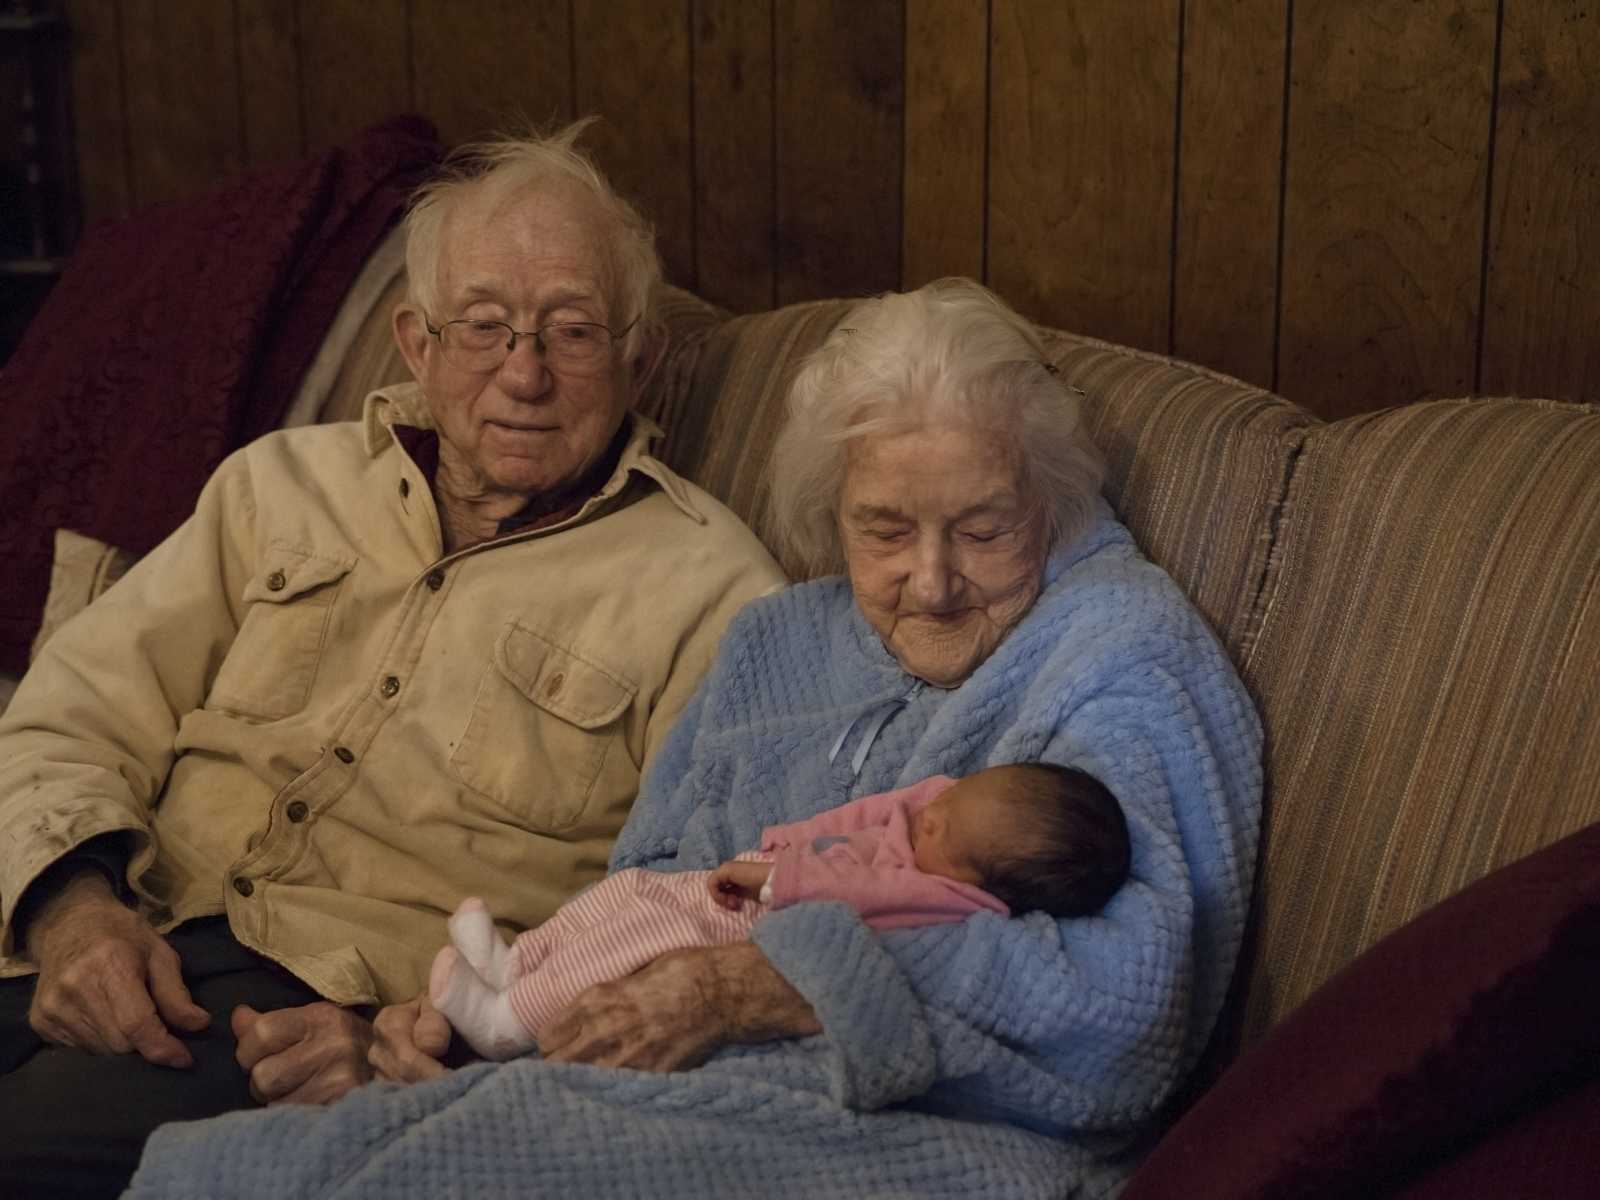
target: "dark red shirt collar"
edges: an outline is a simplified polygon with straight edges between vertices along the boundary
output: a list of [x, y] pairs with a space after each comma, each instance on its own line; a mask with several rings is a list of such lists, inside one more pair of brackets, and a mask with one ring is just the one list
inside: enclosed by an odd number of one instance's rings
[[[534, 494], [521, 509], [499, 522], [496, 533], [502, 536], [525, 529], [546, 527], [564, 521], [577, 513], [588, 500], [599, 492], [615, 471], [631, 435], [631, 421], [625, 418], [603, 454], [584, 474], [570, 484], [552, 492]], [[439, 438], [436, 431], [397, 423], [393, 428], [396, 439], [415, 463], [433, 490], [439, 465]]]

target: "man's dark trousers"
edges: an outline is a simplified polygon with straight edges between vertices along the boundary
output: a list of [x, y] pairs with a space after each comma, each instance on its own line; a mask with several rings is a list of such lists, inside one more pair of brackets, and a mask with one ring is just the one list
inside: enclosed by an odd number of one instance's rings
[[198, 1119], [254, 1106], [247, 1075], [237, 1064], [229, 1014], [240, 1003], [263, 1011], [313, 1003], [319, 996], [284, 969], [237, 943], [222, 916], [188, 922], [168, 935], [182, 962], [184, 980], [196, 1002], [212, 1015], [210, 1026], [197, 1035], [178, 1033], [195, 1059], [194, 1067], [181, 1070], [149, 1064], [135, 1054], [101, 1056], [43, 1043], [26, 1022], [35, 977], [0, 981], [0, 1191], [7, 1199], [115, 1197], [127, 1186], [149, 1133], [166, 1121]]

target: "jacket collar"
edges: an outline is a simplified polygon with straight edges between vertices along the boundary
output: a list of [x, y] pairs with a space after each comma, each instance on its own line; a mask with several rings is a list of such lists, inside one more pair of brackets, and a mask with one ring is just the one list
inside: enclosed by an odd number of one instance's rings
[[[630, 432], [616, 469], [604, 485], [584, 506], [583, 513], [621, 492], [631, 474], [636, 473], [654, 482], [679, 509], [698, 524], [707, 524], [707, 518], [694, 503], [682, 479], [649, 453], [651, 445], [665, 435], [659, 425], [639, 412], [631, 410], [624, 419], [630, 423]], [[391, 385], [372, 392], [366, 398], [362, 419], [365, 450], [374, 459], [396, 443], [394, 427], [402, 425], [431, 430], [436, 428], [420, 386], [414, 382]]]

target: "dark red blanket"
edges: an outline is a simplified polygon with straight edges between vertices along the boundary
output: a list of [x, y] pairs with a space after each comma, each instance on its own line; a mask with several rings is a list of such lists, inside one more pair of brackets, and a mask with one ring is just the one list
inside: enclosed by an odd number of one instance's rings
[[160, 206], [90, 231], [0, 379], [0, 668], [22, 670], [47, 594], [54, 530], [64, 526], [143, 554], [187, 518], [206, 479], [228, 452], [278, 425], [349, 285], [440, 152], [431, 126], [411, 116], [381, 124], [342, 146], [286, 168], [250, 175], [204, 198]]

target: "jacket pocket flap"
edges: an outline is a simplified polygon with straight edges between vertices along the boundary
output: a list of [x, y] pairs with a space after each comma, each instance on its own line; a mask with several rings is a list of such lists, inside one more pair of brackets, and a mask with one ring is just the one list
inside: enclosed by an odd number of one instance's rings
[[496, 648], [496, 667], [532, 703], [580, 728], [595, 728], [617, 719], [628, 706], [638, 688], [615, 674], [575, 654], [522, 625], [513, 623], [504, 631]]
[[338, 581], [352, 569], [355, 558], [317, 554], [281, 543], [270, 544], [261, 569], [245, 586], [242, 598], [244, 602], [285, 603], [316, 589]]

